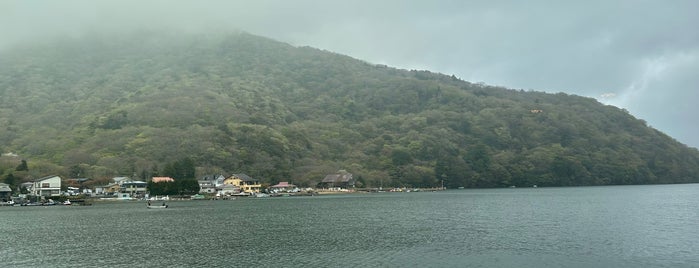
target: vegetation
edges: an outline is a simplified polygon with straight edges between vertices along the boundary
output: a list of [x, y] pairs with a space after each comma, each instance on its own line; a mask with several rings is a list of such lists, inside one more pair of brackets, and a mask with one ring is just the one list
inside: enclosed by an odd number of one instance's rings
[[197, 171], [183, 176], [223, 173], [245, 173], [268, 184], [287, 180], [301, 186], [315, 186], [325, 175], [344, 168], [361, 178], [364, 186], [439, 186], [442, 182], [449, 187], [560, 186], [699, 182], [699, 152], [678, 142], [630, 115], [627, 111], [579, 96], [507, 89], [463, 81], [455, 77], [423, 71], [395, 69], [308, 47], [297, 47], [245, 33], [222, 35], [192, 35], [134, 34], [127, 36], [96, 36], [0, 51], [0, 151], [17, 153], [27, 161], [23, 167], [18, 160], [0, 160], [0, 172], [14, 181], [54, 174], [70, 177], [106, 178], [111, 176], [135, 174], [143, 178], [165, 173], [180, 174], [179, 165]]
[[191, 179], [187, 179], [183, 180], [177, 180], [170, 182], [157, 182], [157, 183], [150, 181], [148, 183], [148, 190], [150, 194], [154, 196], [161, 195], [193, 195], [199, 193], [199, 185], [197, 180]]
[[166, 165], [163, 170], [163, 174], [174, 179], [172, 182], [161, 182], [155, 183], [151, 181], [148, 182], [148, 188], [151, 195], [191, 195], [199, 193], [200, 187], [195, 176], [195, 165], [192, 159], [186, 157], [182, 159]]

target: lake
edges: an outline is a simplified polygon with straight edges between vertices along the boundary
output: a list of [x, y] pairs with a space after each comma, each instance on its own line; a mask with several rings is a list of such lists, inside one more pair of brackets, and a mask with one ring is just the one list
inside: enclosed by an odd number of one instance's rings
[[677, 185], [453, 190], [434, 192], [345, 194], [307, 197], [242, 198], [225, 201], [169, 201], [169, 209], [145, 209], [145, 201], [97, 202], [92, 206], [0, 207], [0, 267], [237, 267], [242, 266], [285, 267], [699, 267], [699, 184]]

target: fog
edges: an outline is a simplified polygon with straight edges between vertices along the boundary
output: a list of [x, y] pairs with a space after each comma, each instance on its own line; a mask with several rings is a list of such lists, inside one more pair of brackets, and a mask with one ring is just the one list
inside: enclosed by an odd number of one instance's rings
[[519, 89], [567, 93], [597, 98], [601, 102], [625, 108], [654, 127], [693, 147], [699, 147], [699, 106], [694, 104], [699, 98], [699, 31], [694, 30], [699, 23], [699, 1], [587, 1], [576, 3], [548, 1], [367, 1], [312, 1], [308, 0], [292, 1], [273, 0], [253, 1], [64, 1], [35, 0], [23, 1], [0, 1], [0, 50], [66, 36], [76, 37], [95, 32], [106, 34], [141, 30], [183, 32], [228, 32], [241, 30], [296, 45], [306, 45], [336, 52], [374, 63], [409, 69], [424, 69], [456, 76], [465, 80]]

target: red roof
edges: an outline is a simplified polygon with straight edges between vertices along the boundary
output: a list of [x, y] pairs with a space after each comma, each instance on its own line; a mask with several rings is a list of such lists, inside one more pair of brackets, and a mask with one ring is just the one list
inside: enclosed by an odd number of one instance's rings
[[173, 178], [167, 177], [153, 177], [152, 180], [152, 182], [156, 183], [161, 182], [173, 182], [174, 180]]

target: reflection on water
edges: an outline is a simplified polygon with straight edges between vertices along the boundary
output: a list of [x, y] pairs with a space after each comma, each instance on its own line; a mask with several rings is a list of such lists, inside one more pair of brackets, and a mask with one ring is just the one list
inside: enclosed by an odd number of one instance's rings
[[454, 190], [432, 193], [384, 193], [305, 197], [287, 197], [222, 201], [171, 201], [168, 209], [148, 210], [142, 202], [100, 203], [86, 207], [0, 207], [0, 229], [3, 239], [0, 249], [4, 267], [62, 267], [85, 266], [127, 267], [138, 266], [209, 266], [220, 267], [243, 266], [287, 266], [466, 267], [698, 267], [699, 260], [699, 184], [679, 185], [514, 189]]

